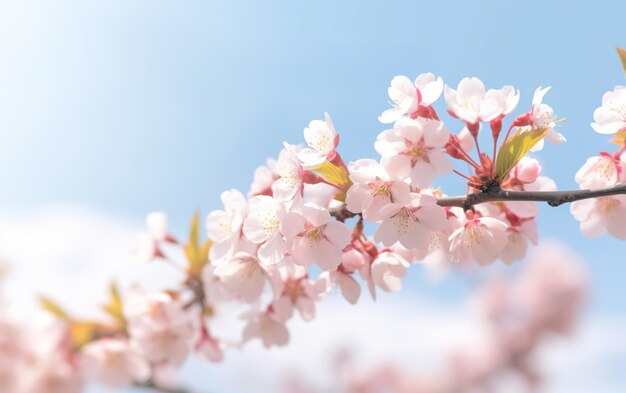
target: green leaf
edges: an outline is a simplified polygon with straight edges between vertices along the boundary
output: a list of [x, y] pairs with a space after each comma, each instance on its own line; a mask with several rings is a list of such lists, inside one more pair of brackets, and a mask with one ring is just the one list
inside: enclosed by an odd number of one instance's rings
[[39, 301], [40, 305], [43, 309], [64, 321], [71, 321], [72, 319], [66, 311], [57, 303], [53, 300], [45, 296], [39, 296]]
[[625, 75], [626, 73], [626, 50], [622, 48], [618, 47], [616, 47], [617, 52], [621, 60], [622, 65]]
[[501, 146], [497, 156], [495, 166], [496, 174], [498, 179], [503, 179], [508, 173], [519, 161], [523, 157], [547, 134], [547, 129], [543, 128], [529, 131], [523, 131], [519, 129], [511, 136], [505, 144]]

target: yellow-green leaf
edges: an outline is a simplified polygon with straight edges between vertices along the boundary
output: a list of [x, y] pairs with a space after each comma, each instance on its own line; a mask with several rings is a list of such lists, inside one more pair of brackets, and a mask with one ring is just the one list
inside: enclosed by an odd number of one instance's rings
[[202, 246], [200, 249], [200, 254], [202, 257], [201, 259], [202, 265], [206, 264], [209, 260], [208, 255], [209, 257], [209, 252], [212, 245], [212, 242], [208, 239]]
[[210, 248], [212, 244], [209, 240], [201, 244], [200, 237], [200, 214], [196, 212], [193, 217], [191, 222], [189, 239], [188, 244], [186, 244], [184, 248], [188, 261], [190, 273], [198, 275], [209, 261], [208, 256]]
[[111, 282], [109, 289], [109, 293], [110, 299], [108, 303], [103, 306], [103, 310], [113, 317], [120, 325], [125, 326], [126, 322], [123, 312], [123, 305], [121, 296], [117, 285], [115, 282]]
[[189, 245], [196, 249], [199, 247], [200, 241], [200, 214], [196, 211], [193, 216], [190, 228]]
[[343, 166], [338, 166], [326, 161], [321, 165], [314, 170], [328, 182], [340, 188], [340, 189], [347, 190], [352, 184], [347, 171]]
[[43, 309], [64, 321], [71, 321], [72, 319], [66, 311], [57, 303], [51, 299], [45, 296], [39, 296], [39, 301], [40, 305]]
[[73, 343], [76, 348], [80, 348], [97, 338], [97, 331], [98, 325], [92, 322], [77, 322], [71, 324], [70, 329], [70, 337]]
[[544, 138], [547, 132], [547, 129], [536, 129], [528, 131], [523, 131], [519, 128], [508, 140], [505, 144], [501, 146], [496, 159], [495, 168], [498, 179], [503, 179], [508, 173], [519, 161], [523, 157], [542, 139]]
[[626, 73], [626, 50], [622, 48], [618, 47], [616, 47], [617, 52], [621, 60], [622, 65], [625, 75]]
[[200, 241], [199, 238], [200, 237], [199, 230], [199, 213], [197, 212], [193, 215], [190, 227], [190, 231], [188, 243], [185, 246], [185, 251], [189, 264], [193, 265], [198, 258], [198, 246]]
[[613, 137], [609, 142], [622, 146], [626, 141], [626, 130], [621, 130], [614, 134], [613, 133]]

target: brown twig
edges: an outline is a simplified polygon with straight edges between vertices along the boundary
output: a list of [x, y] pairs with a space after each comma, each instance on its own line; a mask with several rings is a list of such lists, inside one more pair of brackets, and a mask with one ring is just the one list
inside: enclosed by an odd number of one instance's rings
[[154, 381], [150, 380], [142, 383], [136, 383], [135, 386], [143, 388], [150, 389], [156, 392], [165, 393], [192, 393], [192, 391], [186, 388], [178, 387], [174, 387], [164, 386], [157, 383]]
[[522, 201], [545, 202], [552, 207], [556, 207], [566, 203], [587, 199], [616, 195], [626, 195], [626, 184], [621, 184], [615, 186], [601, 189], [589, 190], [590, 189], [563, 191], [515, 191], [496, 188], [461, 196], [437, 198], [437, 202], [440, 206], [451, 207], [461, 207], [465, 210], [469, 210], [472, 206], [488, 202], [507, 201]]

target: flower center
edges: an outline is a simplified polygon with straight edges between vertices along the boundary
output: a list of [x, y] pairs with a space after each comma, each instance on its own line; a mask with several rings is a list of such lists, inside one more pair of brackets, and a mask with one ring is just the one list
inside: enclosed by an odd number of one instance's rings
[[390, 202], [394, 203], [394, 199], [390, 189], [389, 184], [377, 178], [376, 182], [369, 183], [369, 187], [373, 196], [383, 196], [389, 198]]
[[276, 215], [269, 213], [265, 213], [261, 218], [261, 224], [262, 228], [268, 235], [272, 235], [278, 232], [280, 224], [280, 221]]
[[610, 105], [608, 109], [613, 116], [618, 119], [624, 121], [626, 121], [626, 104], [617, 100], [615, 101], [610, 103]]
[[462, 108], [467, 111], [473, 113], [477, 113], [479, 112], [479, 108], [482, 100], [481, 98], [474, 96], [470, 96], [472, 97], [462, 98], [459, 103]]
[[406, 99], [408, 95], [404, 91], [400, 91], [395, 98], [392, 98], [392, 101], [397, 104], [399, 105]]
[[471, 222], [466, 225], [466, 229], [464, 239], [464, 246], [467, 248], [472, 247], [477, 245], [481, 242], [484, 237], [484, 232], [482, 228], [478, 223]]
[[429, 150], [425, 145], [423, 140], [418, 141], [420, 142], [415, 143], [409, 140], [405, 140], [406, 148], [404, 154], [408, 155], [411, 159], [412, 167], [419, 161], [429, 162], [428, 151]]
[[607, 180], [612, 181], [617, 175], [617, 168], [615, 162], [610, 158], [605, 158], [596, 164], [594, 171], [601, 177]]
[[406, 208], [402, 208], [394, 217], [395, 218], [394, 222], [398, 231], [398, 232], [407, 233], [409, 229], [413, 228], [418, 221], [415, 215], [414, 211]]
[[311, 147], [312, 147], [316, 150], [321, 153], [329, 153], [332, 149], [332, 145], [330, 136], [326, 133], [322, 134], [318, 132], [312, 139], [310, 143]]
[[305, 235], [310, 241], [315, 242], [319, 242], [321, 239], [323, 234], [322, 233], [322, 228], [320, 227], [316, 227], [310, 229], [306, 231]]
[[305, 294], [304, 293], [304, 292], [301, 285], [301, 281], [299, 280], [290, 280], [286, 285], [285, 290], [285, 294], [291, 299], [292, 303], [296, 303], [297, 299]]
[[599, 209], [602, 214], [607, 215], [615, 208], [619, 205], [620, 205], [620, 201], [614, 198], [608, 197], [603, 197], [605, 198], [600, 198], [598, 199]]

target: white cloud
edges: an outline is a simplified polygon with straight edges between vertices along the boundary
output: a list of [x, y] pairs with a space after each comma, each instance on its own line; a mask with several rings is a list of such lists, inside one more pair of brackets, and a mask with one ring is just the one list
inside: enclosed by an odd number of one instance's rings
[[124, 285], [128, 285], [149, 274], [150, 280], [140, 280], [153, 285], [175, 282], [178, 277], [171, 267], [157, 261], [149, 265], [139, 262], [130, 255], [136, 235], [143, 224], [105, 215], [83, 207], [66, 206], [43, 209], [36, 209], [24, 214], [0, 214], [0, 263], [8, 269], [6, 280], [1, 288], [5, 296], [19, 313], [28, 314], [35, 306], [35, 295], [45, 294], [68, 306], [73, 311], [91, 316], [98, 308], [98, 303], [105, 299], [108, 282], [114, 278]]

